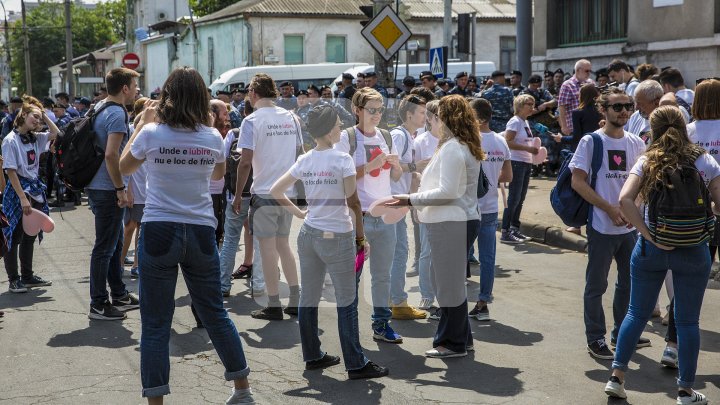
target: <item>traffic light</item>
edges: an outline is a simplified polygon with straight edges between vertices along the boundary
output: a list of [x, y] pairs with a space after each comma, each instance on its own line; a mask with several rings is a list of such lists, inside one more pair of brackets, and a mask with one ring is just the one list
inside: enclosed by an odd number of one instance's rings
[[368, 6], [359, 6], [359, 8], [368, 18], [368, 20], [364, 20], [359, 23], [364, 27], [369, 21], [369, 20], [373, 18], [374, 14], [374, 6], [370, 5]]
[[458, 14], [457, 49], [458, 52], [468, 54], [470, 53], [471, 14]]

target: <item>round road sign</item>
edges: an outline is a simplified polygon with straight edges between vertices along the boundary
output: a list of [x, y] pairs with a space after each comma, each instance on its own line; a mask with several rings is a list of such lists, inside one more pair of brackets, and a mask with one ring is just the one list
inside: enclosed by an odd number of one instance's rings
[[134, 53], [128, 53], [123, 56], [122, 61], [122, 65], [127, 68], [132, 69], [136, 69], [140, 64], [140, 60], [138, 55]]

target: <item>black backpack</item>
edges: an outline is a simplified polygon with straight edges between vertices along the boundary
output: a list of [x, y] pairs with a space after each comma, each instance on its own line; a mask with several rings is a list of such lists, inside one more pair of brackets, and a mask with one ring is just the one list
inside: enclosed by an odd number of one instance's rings
[[58, 139], [56, 146], [56, 153], [59, 179], [69, 188], [74, 191], [80, 191], [91, 182], [103, 162], [105, 153], [105, 145], [100, 145], [97, 135], [93, 127], [96, 116], [109, 106], [117, 106], [122, 107], [127, 123], [127, 112], [121, 104], [107, 101], [98, 110], [90, 109], [85, 116], [75, 118], [67, 125], [64, 135]]
[[235, 140], [231, 143], [227, 158], [226, 159], [226, 170], [224, 178], [225, 180], [225, 188], [234, 196], [236, 193], [237, 171], [241, 157], [241, 153], [237, 151], [237, 146], [239, 134], [239, 129], [231, 129], [235, 134]]
[[647, 210], [649, 229], [654, 242], [673, 247], [685, 247], [694, 246], [707, 242], [713, 236], [715, 224], [715, 217], [712, 211], [710, 194], [702, 177], [693, 163], [695, 159], [688, 159], [688, 161], [679, 163], [678, 167], [666, 170], [664, 174], [664, 181], [652, 190], [648, 198], [648, 205]]

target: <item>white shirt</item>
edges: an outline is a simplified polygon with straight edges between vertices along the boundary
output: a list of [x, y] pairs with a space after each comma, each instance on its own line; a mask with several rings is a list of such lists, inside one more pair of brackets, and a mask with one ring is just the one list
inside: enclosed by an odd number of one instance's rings
[[[518, 144], [528, 146], [533, 146], [532, 140], [533, 136], [527, 121], [517, 116], [513, 116], [508, 122], [506, 126], [506, 131], [514, 131], [516, 135], [513, 141]], [[511, 150], [511, 160], [528, 163], [533, 163], [533, 158], [530, 152], [518, 150]]]
[[[634, 164], [645, 151], [645, 144], [640, 138], [626, 131], [622, 138], [617, 139], [607, 136], [601, 128], [594, 132], [601, 136], [603, 144], [603, 160], [596, 180], [595, 193], [615, 207], [619, 204], [619, 194]], [[594, 144], [591, 135], [586, 135], [580, 141], [577, 149], [569, 165], [571, 170], [578, 169], [588, 173], [588, 183], [590, 183], [593, 148]], [[624, 234], [630, 231], [626, 226], [615, 226], [605, 211], [595, 207], [593, 211], [592, 228], [601, 234], [614, 235]]]
[[344, 188], [344, 178], [356, 175], [355, 165], [351, 157], [346, 153], [333, 149], [318, 151], [314, 149], [299, 157], [290, 170], [290, 174], [295, 178], [303, 181], [308, 203], [308, 212], [304, 222], [313, 228], [325, 231], [341, 233], [351, 232], [353, 228], [349, 210], [346, 203], [346, 196]]
[[432, 158], [436, 150], [439, 143], [439, 139], [431, 134], [430, 131], [426, 131], [419, 135], [418, 135], [414, 142], [415, 150], [415, 157], [416, 161], [420, 161]]
[[18, 176], [33, 180], [39, 177], [39, 171], [40, 155], [48, 150], [48, 141], [50, 136], [49, 132], [35, 133], [36, 141], [33, 143], [24, 144], [15, 128], [3, 140], [2, 145], [3, 169], [15, 169]]
[[[414, 141], [410, 133], [403, 127], [397, 127], [391, 131], [392, 143], [401, 155], [399, 157], [400, 162], [405, 164], [413, 162]], [[391, 181], [391, 190], [392, 194], [406, 194], [410, 192], [412, 177], [412, 172], [404, 172], [398, 181]], [[403, 150], [406, 153], [402, 154]]]
[[460, 144], [456, 138], [452, 138], [443, 144], [425, 169], [421, 181], [419, 191], [410, 195], [412, 205], [418, 208], [418, 219], [424, 223], [434, 223], [450, 221], [466, 221], [480, 218], [477, 201], [477, 185], [480, 168], [480, 161], [473, 156], [467, 146]]
[[649, 120], [642, 117], [637, 109], [631, 116], [628, 121], [624, 127], [625, 131], [629, 132], [641, 138], [645, 143], [649, 142], [650, 132]]
[[146, 124], [137, 135], [130, 150], [134, 158], [144, 161], [147, 171], [147, 187], [146, 204], [142, 222], [170, 222], [201, 225], [216, 227], [217, 221], [213, 213], [211, 197], [209, 191], [209, 180], [216, 164], [225, 161], [222, 136], [215, 128], [202, 126], [195, 130], [173, 128], [163, 124]]
[[[240, 135], [237, 147], [238, 151], [245, 149], [253, 150], [252, 166], [253, 170], [253, 184], [250, 191], [254, 194], [269, 196], [271, 186], [278, 179], [287, 172], [296, 160], [297, 148], [302, 144], [299, 127], [294, 115], [281, 107], [274, 106], [260, 108], [244, 119], [240, 128]], [[296, 197], [296, 191], [294, 186], [285, 192], [288, 197]]]
[[486, 154], [486, 160], [481, 162], [483, 170], [489, 182], [489, 189], [486, 195], [477, 200], [481, 214], [488, 213], [498, 213], [498, 181], [502, 167], [505, 161], [510, 159], [511, 152], [505, 139], [502, 135], [494, 132], [487, 133], [481, 133], [482, 141], [481, 145]]
[[720, 120], [698, 120], [687, 125], [687, 130], [689, 138], [692, 142], [697, 144], [705, 149], [710, 156], [720, 163]]
[[679, 90], [675, 93], [676, 97], [679, 97], [683, 99], [687, 104], [691, 106], [693, 105], [694, 97], [695, 94], [693, 90], [689, 89], [682, 89], [680, 90]]
[[[376, 178], [368, 172], [357, 181], [358, 196], [360, 201], [362, 210], [367, 211], [372, 203], [378, 199], [391, 196], [392, 194], [391, 188], [390, 169], [381, 169], [379, 174]], [[398, 154], [396, 146], [393, 144], [392, 151], [390, 151], [386, 142], [379, 129], [376, 128], [374, 136], [366, 136], [356, 127], [355, 129], [357, 144], [353, 159], [356, 168], [367, 164], [374, 149], [379, 148], [386, 154]], [[350, 151], [350, 146], [347, 131], [343, 130], [341, 133], [340, 141], [334, 145], [334, 149], [347, 153]]]

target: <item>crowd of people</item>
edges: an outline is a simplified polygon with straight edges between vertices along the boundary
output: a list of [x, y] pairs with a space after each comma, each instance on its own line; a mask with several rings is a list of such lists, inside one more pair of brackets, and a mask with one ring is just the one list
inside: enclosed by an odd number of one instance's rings
[[[52, 284], [32, 271], [34, 236], [26, 234], [21, 223], [34, 207], [44, 212], [86, 194], [94, 217], [96, 235], [91, 257], [89, 319], [109, 321], [126, 319], [127, 311], [139, 308], [142, 322], [141, 357], [142, 395], [155, 405], [169, 393], [169, 341], [179, 267], [187, 284], [197, 325], [206, 329], [234, 387], [227, 404], [254, 403], [242, 343], [223, 305], [223, 297], [230, 297], [234, 279], [248, 279], [252, 296], [267, 295], [267, 306], [251, 312], [253, 318], [277, 322], [297, 316], [306, 370], [338, 365], [341, 359], [321, 349], [318, 328], [318, 308], [324, 286], [332, 284], [335, 293], [342, 358], [350, 380], [388, 376], [389, 369], [366, 358], [359, 339], [358, 288], [367, 266], [372, 306], [369, 334], [380, 343], [401, 344], [404, 338], [393, 329], [391, 320], [433, 319], [439, 322], [427, 358], [462, 357], [474, 349], [469, 320], [489, 321], [493, 292], [499, 207], [503, 204], [500, 243], [517, 244], [532, 240], [520, 232], [520, 217], [532, 174], [540, 162], [549, 174], [559, 169], [561, 159], [569, 159], [573, 189], [593, 207], [587, 225], [588, 257], [583, 317], [589, 355], [612, 361], [613, 372], [604, 390], [608, 395], [625, 398], [624, 379], [634, 349], [651, 345], [641, 334], [649, 317], [660, 315], [658, 296], [664, 282], [671, 303], [667, 310], [668, 335], [661, 363], [679, 369], [678, 404], [706, 404], [706, 397], [692, 389], [699, 352], [699, 316], [705, 284], [720, 240], [720, 229], [697, 243], [682, 247], [662, 244], [645, 208], [669, 180], [663, 174], [679, 165], [696, 167], [712, 200], [720, 203], [720, 166], [717, 161], [720, 80], [701, 79], [695, 92], [686, 88], [679, 70], [642, 65], [634, 71], [623, 61], [614, 60], [591, 81], [592, 64], [579, 59], [569, 79], [562, 70], [531, 76], [523, 87], [521, 72], [512, 71], [508, 87], [502, 71], [481, 82], [462, 71], [452, 87], [427, 72], [402, 80], [405, 88], [395, 108], [373, 74], [344, 75], [337, 95], [326, 85], [296, 92], [291, 82], [276, 83], [268, 74], [256, 74], [244, 89], [210, 95], [198, 71], [185, 67], [173, 71], [155, 98], [138, 97], [136, 71], [115, 68], [106, 75], [106, 93], [69, 107], [66, 93], [44, 103], [32, 97], [13, 98], [3, 123], [2, 162], [8, 183], [4, 186], [2, 210], [8, 222], [4, 260], [12, 293]], [[104, 152], [104, 161], [85, 190], [69, 190], [55, 174], [54, 144], [71, 120], [92, 111], [92, 130]], [[619, 270], [613, 298], [613, 324], [609, 346], [602, 303], [613, 258]], [[466, 286], [472, 261], [480, 264], [480, 293], [469, 311]], [[131, 265], [131, 277], [140, 279], [140, 297], [128, 291], [123, 279], [124, 265]], [[406, 276], [419, 276], [420, 301], [409, 304]], [[289, 241], [293, 216], [303, 221], [296, 244]], [[601, 146], [604, 152], [598, 173], [592, 171], [594, 148]], [[235, 256], [244, 230], [244, 261], [236, 269]], [[415, 255], [409, 267], [409, 224], [414, 229]], [[281, 303], [280, 269], [290, 291], [285, 304]], [[540, 144], [548, 146], [548, 161], [536, 162]], [[134, 259], [126, 257], [133, 239], [136, 243]], [[58, 197], [48, 201], [54, 184]], [[41, 171], [41, 156], [48, 162]]]

